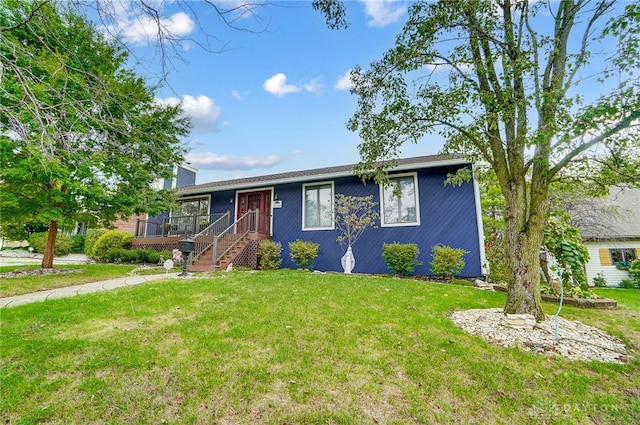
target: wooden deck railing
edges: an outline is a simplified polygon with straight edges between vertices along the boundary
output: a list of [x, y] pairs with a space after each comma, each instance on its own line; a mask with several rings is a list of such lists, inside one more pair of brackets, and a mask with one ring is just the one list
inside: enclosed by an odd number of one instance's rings
[[195, 235], [200, 233], [217, 222], [224, 216], [230, 216], [229, 212], [225, 213], [221, 213], [202, 215], [164, 217], [156, 219], [137, 219], [135, 235], [136, 238], [155, 237], [180, 236]]

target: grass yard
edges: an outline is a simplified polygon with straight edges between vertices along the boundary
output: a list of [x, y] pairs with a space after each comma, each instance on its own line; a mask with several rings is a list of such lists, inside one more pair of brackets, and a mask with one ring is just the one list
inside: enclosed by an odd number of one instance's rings
[[[35, 277], [30, 276], [6, 278], [0, 278], [0, 297], [6, 297], [50, 289], [76, 285], [121, 277], [125, 276], [139, 266], [133, 265], [93, 264], [86, 264], [82, 265], [58, 265], [54, 268], [73, 269], [80, 270], [80, 273], [53, 274]], [[15, 265], [11, 266], [0, 266], [0, 273], [4, 273], [13, 271], [17, 269], [39, 269], [41, 265]]]
[[[136, 287], [1, 309], [0, 416], [4, 424], [68, 424], [101, 423], [124, 424], [443, 424], [635, 424], [640, 423], [640, 291], [598, 291], [620, 302], [617, 311], [598, 311], [564, 307], [561, 316], [597, 325], [634, 345], [634, 359], [626, 366], [539, 356], [524, 351], [494, 347], [454, 326], [447, 315], [454, 309], [502, 307], [506, 295], [472, 288], [393, 278], [280, 270], [268, 272], [224, 272], [207, 278], [164, 280]], [[545, 304], [546, 313], [555, 314], [556, 305]]]

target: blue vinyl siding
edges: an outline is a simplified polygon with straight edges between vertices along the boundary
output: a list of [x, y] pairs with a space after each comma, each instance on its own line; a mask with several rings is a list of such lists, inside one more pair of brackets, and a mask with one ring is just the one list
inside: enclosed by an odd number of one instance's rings
[[176, 187], [178, 188], [195, 185], [196, 179], [196, 174], [194, 171], [178, 166], [177, 169], [176, 183]]
[[[367, 230], [353, 247], [356, 265], [352, 272], [389, 273], [382, 255], [382, 244], [397, 242], [418, 244], [420, 251], [419, 261], [424, 263], [415, 270], [415, 275], [430, 275], [431, 247], [437, 244], [442, 244], [471, 251], [465, 256], [466, 264], [461, 276], [478, 276], [482, 275], [473, 185], [472, 181], [459, 187], [444, 186], [444, 180], [448, 172], [454, 172], [455, 169], [438, 168], [418, 170], [418, 183], [420, 207], [420, 226], [380, 227]], [[283, 267], [296, 268], [289, 255], [288, 243], [297, 239], [309, 240], [320, 244], [320, 253], [314, 264], [315, 270], [330, 271], [341, 271], [341, 259], [345, 249], [336, 242], [339, 232], [335, 230], [302, 231], [302, 183], [276, 185], [275, 191], [282, 202], [282, 208], [274, 210], [273, 239], [283, 245]], [[353, 196], [372, 196], [379, 208], [380, 198], [378, 185], [372, 182], [364, 184], [356, 177], [334, 179], [335, 192]]]
[[[414, 275], [430, 275], [431, 246], [441, 244], [470, 251], [465, 257], [466, 264], [460, 276], [473, 277], [482, 275], [480, 251], [473, 182], [464, 183], [461, 187], [444, 186], [446, 174], [455, 172], [458, 167], [439, 167], [414, 170], [418, 178], [420, 224], [395, 227], [381, 227], [379, 221], [376, 229], [367, 229], [353, 247], [356, 263], [353, 273], [389, 273], [382, 255], [382, 243], [416, 243], [421, 251], [418, 260], [424, 263], [415, 269]], [[338, 230], [303, 230], [302, 216], [303, 202], [303, 185], [315, 182], [309, 181], [274, 185], [274, 194], [283, 206], [273, 210], [273, 240], [282, 244], [283, 268], [296, 268], [290, 257], [288, 243], [299, 239], [312, 241], [320, 244], [320, 251], [313, 268], [320, 271], [342, 271], [341, 259], [346, 249], [335, 240], [340, 234]], [[359, 197], [371, 195], [380, 208], [380, 187], [371, 180], [364, 185], [358, 177], [342, 177], [333, 179], [323, 178], [321, 182], [333, 181], [335, 193]], [[226, 190], [211, 193], [211, 214], [230, 212], [232, 223], [235, 219], [235, 198], [236, 190]], [[255, 190], [261, 190], [262, 186], [256, 186]], [[407, 174], [410, 170], [398, 174]]]

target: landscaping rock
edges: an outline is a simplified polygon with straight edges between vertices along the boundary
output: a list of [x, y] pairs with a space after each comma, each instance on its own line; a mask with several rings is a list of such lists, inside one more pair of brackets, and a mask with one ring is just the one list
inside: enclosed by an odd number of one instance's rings
[[485, 290], [489, 290], [494, 291], [493, 284], [488, 283], [480, 279], [476, 279], [474, 282], [475, 287], [479, 289]]
[[536, 324], [536, 321], [534, 316], [530, 314], [505, 314], [503, 320], [503, 325], [513, 329], [533, 329]]
[[[577, 321], [568, 320], [561, 317], [558, 318], [558, 342], [555, 338], [555, 316], [549, 316], [543, 321], [536, 323], [531, 327], [526, 324], [531, 318], [507, 318], [501, 309], [475, 309], [453, 312], [451, 318], [454, 323], [469, 333], [480, 336], [486, 340], [498, 346], [509, 347], [517, 346], [530, 351], [547, 355], [558, 355], [573, 360], [594, 360], [604, 362], [623, 364], [627, 358], [627, 347], [621, 341], [594, 327], [589, 326]], [[523, 321], [523, 327], [509, 325], [509, 320]]]

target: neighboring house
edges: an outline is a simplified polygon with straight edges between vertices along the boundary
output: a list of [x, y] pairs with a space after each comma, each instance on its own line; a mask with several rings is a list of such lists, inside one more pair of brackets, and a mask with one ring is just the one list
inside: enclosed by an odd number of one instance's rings
[[601, 274], [606, 280], [608, 286], [616, 286], [623, 279], [629, 279], [628, 271], [620, 268], [621, 263], [630, 262], [640, 257], [640, 189], [634, 188], [628, 189], [612, 188], [610, 194], [605, 198], [586, 201], [579, 205], [573, 207], [572, 214], [585, 217], [577, 223], [589, 252], [590, 259], [586, 266], [586, 273], [589, 284], [593, 285], [593, 278]]
[[[138, 238], [133, 244], [137, 246], [169, 247], [167, 238], [175, 245], [182, 235], [197, 235], [197, 258], [190, 270], [203, 270], [224, 267], [229, 263], [255, 266], [258, 240], [268, 237], [282, 244], [283, 267], [296, 268], [289, 255], [288, 243], [298, 239], [320, 243], [320, 253], [314, 263], [314, 269], [322, 271], [342, 271], [341, 260], [345, 250], [335, 239], [340, 235], [333, 222], [333, 204], [335, 195], [372, 196], [380, 209], [380, 219], [376, 228], [367, 229], [352, 249], [356, 260], [354, 272], [369, 273], [389, 273], [381, 253], [383, 243], [413, 243], [419, 245], [421, 265], [414, 270], [416, 275], [430, 275], [431, 247], [441, 244], [470, 251], [465, 257], [466, 264], [460, 276], [475, 277], [484, 275], [485, 258], [478, 188], [475, 179], [458, 187], [443, 184], [447, 176], [462, 167], [471, 168], [471, 163], [463, 158], [441, 159], [435, 155], [397, 160], [397, 166], [389, 172], [390, 180], [401, 188], [401, 193], [394, 192], [393, 187], [385, 188], [371, 181], [365, 183], [353, 173], [353, 165], [341, 166], [213, 182], [180, 188], [178, 192], [180, 207], [170, 215], [181, 219], [170, 222], [174, 228], [164, 235], [156, 228], [156, 238], [152, 238], [148, 227], [146, 240]], [[253, 240], [240, 244], [238, 235], [233, 242], [231, 234], [254, 234]], [[243, 246], [234, 250], [228, 245], [237, 243]], [[223, 251], [231, 252], [225, 260]]]

